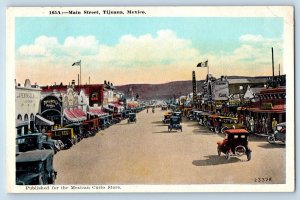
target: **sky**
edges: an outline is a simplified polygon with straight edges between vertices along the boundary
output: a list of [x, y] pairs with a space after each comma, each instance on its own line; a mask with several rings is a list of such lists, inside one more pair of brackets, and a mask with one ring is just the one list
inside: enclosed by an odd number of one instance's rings
[[244, 75], [248, 76], [271, 75], [271, 47], [274, 47], [275, 69], [277, 74], [279, 64], [283, 65], [282, 61], [283, 45], [283, 19], [278, 17], [256, 18], [181, 17], [136, 17], [132, 18], [120, 17], [95, 18], [91, 17], [66, 17], [62, 18], [48, 17], [20, 17], [16, 19], [15, 30], [16, 80], [21, 84], [28, 78], [34, 83], [41, 85], [49, 85], [55, 83], [68, 84], [73, 79], [77, 81], [79, 66], [71, 66], [75, 62], [81, 60], [82, 83], [88, 83], [89, 77], [92, 84], [102, 83], [106, 80], [111, 82], [115, 85], [120, 85], [134, 83], [163, 83], [180, 80], [192, 80], [192, 70], [196, 70], [196, 79], [200, 80], [206, 76], [207, 68], [196, 68], [198, 63], [208, 60], [209, 70], [212, 75], [216, 77], [223, 75]]

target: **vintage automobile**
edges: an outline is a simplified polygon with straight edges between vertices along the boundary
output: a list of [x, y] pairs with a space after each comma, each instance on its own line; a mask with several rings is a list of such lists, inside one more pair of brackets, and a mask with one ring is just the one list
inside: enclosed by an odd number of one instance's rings
[[190, 110], [187, 114], [187, 116], [186, 114], [187, 119], [192, 120], [190, 121], [194, 120], [194, 116], [195, 110]]
[[29, 151], [22, 153], [17, 156], [16, 157], [16, 184], [19, 185], [39, 185], [54, 184], [56, 179], [57, 173], [53, 168], [53, 155], [54, 155], [52, 150], [35, 150], [33, 151]]
[[270, 144], [274, 144], [278, 141], [283, 142], [281, 143], [285, 143], [286, 139], [286, 122], [281, 123], [277, 124], [276, 131], [270, 136], [268, 136], [268, 141]]
[[166, 113], [168, 114], [164, 114], [164, 119], [161, 121], [165, 124], [169, 124], [170, 123], [170, 119], [172, 115], [171, 113]]
[[57, 140], [61, 140], [63, 142], [65, 150], [76, 144], [76, 136], [72, 128], [59, 128], [61, 129], [57, 129], [51, 130], [50, 135], [51, 138]]
[[232, 117], [227, 117], [223, 116], [221, 119], [221, 133], [223, 133], [224, 135], [225, 130], [232, 129], [243, 129], [245, 128], [243, 124], [242, 123], [238, 123], [238, 118]]
[[220, 116], [213, 114], [214, 115], [210, 115], [207, 119], [207, 121], [206, 126], [207, 126], [209, 130], [214, 131], [217, 133], [219, 133], [221, 130], [222, 120], [222, 116]]
[[248, 161], [251, 160], [251, 155], [252, 151], [251, 150], [248, 146], [248, 131], [244, 129], [229, 129], [231, 130], [226, 130], [225, 133], [226, 134], [224, 140], [222, 141], [217, 142], [217, 152], [220, 157], [221, 153], [225, 154], [225, 158], [228, 160], [232, 157], [237, 157], [241, 156], [246, 155]]
[[172, 116], [170, 119], [170, 124], [168, 126], [168, 130], [169, 132], [173, 130], [173, 129], [177, 131], [177, 130], [181, 130], [182, 133], [182, 124], [181, 126], [180, 122], [181, 124], [180, 117], [176, 116]]
[[80, 123], [71, 123], [73, 124], [69, 124], [64, 127], [67, 128], [72, 128], [74, 133], [75, 133], [77, 139], [76, 143], [77, 142], [81, 141], [84, 137], [84, 134], [82, 128], [82, 124]]
[[127, 110], [123, 110], [122, 113], [122, 118], [125, 119], [129, 117], [129, 113], [133, 112], [132, 111], [128, 109]]
[[94, 119], [87, 120], [82, 123], [82, 126], [85, 137], [93, 136], [97, 135], [96, 134], [99, 130], [99, 122], [98, 118], [94, 118]]
[[175, 111], [177, 112], [173, 112], [172, 115], [173, 116], [179, 117], [180, 122], [182, 122], [182, 113], [179, 111]]
[[18, 146], [18, 150], [21, 152], [24, 152], [32, 150], [40, 149], [49, 149], [54, 151], [55, 153], [60, 150], [59, 147], [55, 142], [50, 140], [48, 142], [48, 136], [44, 134], [40, 133], [34, 133], [32, 134], [24, 135], [16, 138]]
[[212, 113], [204, 112], [200, 112], [198, 115], [198, 120], [196, 121], [198, 121], [200, 125], [205, 126], [207, 124], [208, 118], [211, 114]]
[[107, 115], [103, 115], [105, 116], [100, 116], [98, 120], [99, 120], [99, 126], [101, 130], [103, 130], [109, 127], [110, 125], [109, 116]]
[[161, 108], [162, 111], [167, 110], [168, 110], [168, 109], [167, 105], [162, 105]]
[[122, 120], [122, 114], [120, 113], [114, 113], [113, 116], [112, 120], [112, 124], [120, 123]]
[[136, 117], [136, 113], [130, 113], [128, 119], [128, 123], [133, 122], [135, 122], [135, 124], [137, 120]]

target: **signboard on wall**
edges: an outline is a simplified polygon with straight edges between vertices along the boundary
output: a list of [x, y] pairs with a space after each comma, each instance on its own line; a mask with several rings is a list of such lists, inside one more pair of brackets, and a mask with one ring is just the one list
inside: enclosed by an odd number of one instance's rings
[[212, 99], [215, 100], [228, 100], [229, 92], [228, 81], [215, 81], [212, 85]]
[[45, 110], [51, 109], [54, 110], [58, 110], [60, 113], [61, 107], [61, 102], [59, 98], [53, 95], [50, 95], [46, 97], [41, 101], [41, 110], [42, 114]]

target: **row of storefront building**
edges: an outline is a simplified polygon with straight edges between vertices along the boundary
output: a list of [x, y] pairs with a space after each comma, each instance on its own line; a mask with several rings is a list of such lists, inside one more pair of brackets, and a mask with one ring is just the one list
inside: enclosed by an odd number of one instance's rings
[[286, 75], [280, 75], [273, 77], [243, 77], [245, 78], [237, 77], [231, 77], [221, 76], [220, 78], [216, 78], [211, 75], [207, 75], [207, 77], [200, 89], [203, 92], [197, 93], [197, 97], [193, 99], [193, 92], [186, 96], [181, 96], [171, 103], [173, 103], [186, 113], [192, 109], [225, 116], [230, 116], [238, 118], [239, 122], [246, 125], [250, 119], [253, 119], [255, 126], [255, 133], [268, 133], [272, 132], [272, 123], [275, 119], [276, 123], [286, 122]]
[[15, 103], [16, 129], [17, 131], [16, 136], [20, 136], [32, 132], [40, 132], [45, 128], [50, 128], [61, 127], [67, 124], [84, 121], [94, 116], [99, 116], [107, 114], [107, 113], [120, 112], [126, 108], [131, 108], [135, 107], [139, 104], [135, 101], [126, 102], [124, 94], [116, 90], [112, 83], [104, 81], [104, 84], [75, 85], [75, 81], [68, 85], [58, 84], [40, 87], [36, 84], [32, 85], [28, 78], [23, 86], [15, 81]]

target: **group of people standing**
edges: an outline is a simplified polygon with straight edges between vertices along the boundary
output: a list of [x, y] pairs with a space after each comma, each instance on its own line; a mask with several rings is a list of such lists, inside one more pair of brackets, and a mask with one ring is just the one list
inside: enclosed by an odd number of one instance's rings
[[[246, 128], [252, 132], [259, 133], [270, 134], [268, 133], [272, 132], [274, 133], [277, 127], [277, 122], [276, 118], [273, 118], [272, 122], [270, 123], [270, 119], [266, 117], [265, 119], [264, 115], [261, 119], [254, 119], [254, 118], [247, 115], [243, 121], [242, 119], [242, 123], [245, 123]], [[271, 128], [270, 130], [269, 126], [271, 123]]]

